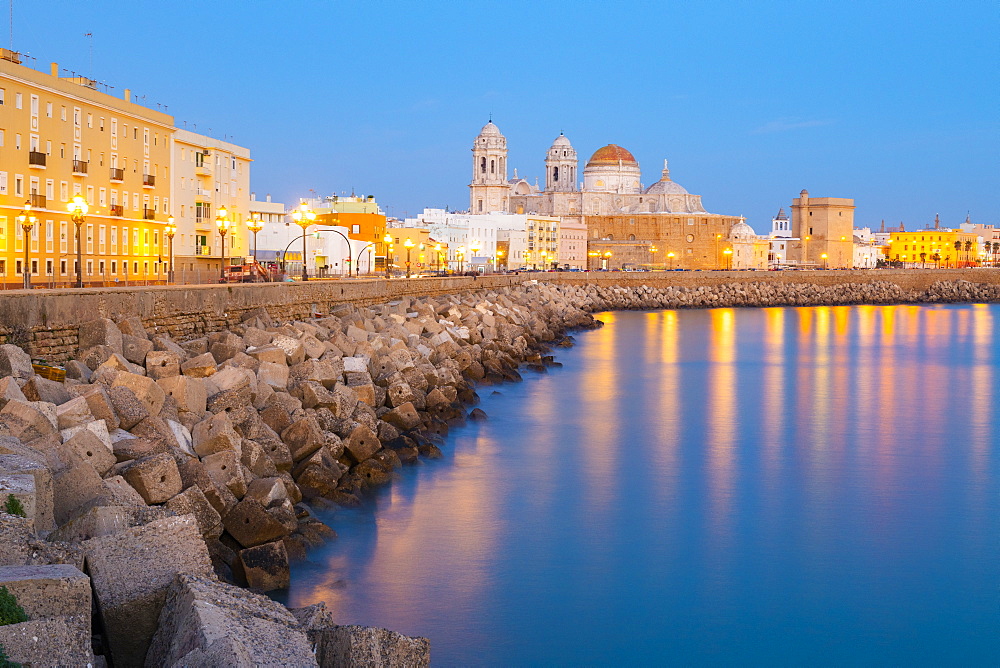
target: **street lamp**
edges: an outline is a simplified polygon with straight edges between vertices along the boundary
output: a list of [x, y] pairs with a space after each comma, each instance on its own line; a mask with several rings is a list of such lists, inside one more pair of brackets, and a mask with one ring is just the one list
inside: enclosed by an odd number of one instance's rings
[[673, 260], [675, 256], [675, 252], [669, 251], [671, 252], [666, 253], [670, 263], [670, 269], [672, 272], [673, 266]]
[[610, 259], [612, 256], [612, 251], [606, 251], [603, 256], [604, 257], [603, 264], [603, 268], [608, 270], [610, 263]]
[[173, 240], [176, 233], [176, 227], [174, 223], [174, 219], [172, 216], [168, 218], [168, 222], [165, 233], [169, 241], [169, 258], [168, 283], [174, 283], [174, 261]]
[[229, 231], [230, 223], [228, 216], [228, 212], [225, 206], [221, 206], [217, 212], [216, 221], [218, 230], [220, 234], [222, 243], [221, 250], [222, 263], [221, 282], [226, 282], [227, 278], [226, 271], [226, 254], [225, 239], [226, 235]]
[[721, 240], [722, 234], [717, 232], [716, 236], [715, 245], [715, 254], [716, 262], [718, 261], [719, 249], [719, 241]]
[[803, 245], [803, 251], [802, 264], [808, 263], [808, 241], [810, 240], [810, 236], [804, 236]]
[[435, 261], [436, 273], [440, 273], [440, 267], [441, 253], [442, 247], [440, 243], [436, 244], [434, 249], [435, 251]]
[[828, 255], [827, 253], [823, 253], [821, 254], [821, 258], [823, 261], [823, 267], [825, 271], [827, 268], [827, 263]]
[[258, 215], [253, 215], [247, 223], [248, 228], [253, 234], [254, 247], [253, 248], [253, 257], [254, 265], [258, 264], [256, 255], [257, 249], [257, 235], [263, 228], [263, 222]]
[[383, 238], [383, 241], [386, 245], [385, 272], [387, 280], [391, 277], [390, 270], [390, 259], [392, 252], [392, 245], [393, 237], [387, 232]]
[[727, 270], [732, 269], [732, 255], [733, 251], [730, 247], [723, 250], [723, 253], [726, 257], [726, 266]]
[[76, 287], [83, 288], [82, 253], [82, 235], [81, 231], [82, 225], [89, 210], [89, 206], [85, 198], [80, 195], [76, 195], [68, 205], [68, 209], [76, 229], [77, 265], [77, 283]]
[[506, 252], [502, 249], [498, 249], [496, 254], [497, 256], [497, 261], [498, 269], [502, 264], [503, 266], [503, 260], [505, 253]]
[[308, 208], [307, 204], [303, 202], [291, 215], [295, 223], [299, 225], [303, 230], [302, 243], [303, 241], [302, 262], [302, 281], [308, 281], [307, 263], [306, 259], [307, 253], [306, 240], [307, 236], [307, 228], [314, 224], [317, 216], [313, 211]]
[[407, 238], [403, 244], [406, 249], [407, 253], [406, 266], [406, 278], [411, 278], [411, 251], [415, 244], [410, 238]]
[[458, 256], [459, 264], [459, 274], [463, 273], [464, 269], [465, 246], [460, 246], [456, 251], [456, 255]]
[[657, 253], [659, 249], [654, 245], [649, 248], [649, 252], [652, 254], [652, 258], [651, 265], [652, 263], [654, 270], [655, 268], [655, 254]]
[[27, 290], [31, 290], [31, 274], [29, 258], [30, 238], [31, 231], [37, 220], [35, 216], [31, 214], [32, 207], [29, 201], [25, 203], [23, 212], [17, 216], [16, 220], [23, 230], [25, 260], [22, 268], [23, 282], [23, 288]]

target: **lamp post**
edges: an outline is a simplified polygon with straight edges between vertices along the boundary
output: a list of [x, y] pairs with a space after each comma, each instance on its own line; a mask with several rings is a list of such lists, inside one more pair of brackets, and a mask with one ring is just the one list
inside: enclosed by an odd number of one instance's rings
[[465, 246], [461, 246], [456, 249], [456, 254], [458, 258], [459, 264], [459, 274], [463, 273], [464, 267]]
[[392, 245], [393, 237], [387, 232], [383, 238], [383, 241], [386, 245], [385, 274], [387, 279], [391, 278], [390, 269], [390, 259], [392, 252]]
[[655, 269], [655, 254], [657, 253], [659, 249], [654, 245], [649, 248], [649, 251], [652, 257], [651, 258], [651, 264], [653, 265], [653, 269]]
[[299, 225], [303, 231], [302, 272], [301, 277], [302, 281], [308, 281], [307, 262], [306, 258], [307, 254], [307, 228], [315, 223], [316, 215], [304, 202], [291, 214], [295, 223]]
[[169, 254], [168, 277], [168, 283], [174, 283], [174, 261], [173, 240], [176, 233], [176, 227], [174, 223], [174, 219], [172, 216], [168, 218], [168, 223], [165, 232], [169, 242]]
[[723, 250], [723, 253], [726, 257], [726, 269], [729, 270], [732, 268], [732, 255], [733, 251], [730, 247]]
[[715, 243], [715, 260], [718, 264], [719, 256], [719, 242], [722, 236], [721, 233], [717, 233]]
[[17, 216], [17, 221], [23, 230], [25, 260], [22, 268], [23, 282], [23, 288], [27, 290], [31, 290], [31, 274], [29, 258], [30, 238], [31, 231], [37, 220], [35, 216], [31, 214], [32, 207], [29, 201], [25, 203], [23, 212]]
[[671, 251], [670, 252], [666, 253], [670, 263], [670, 269], [672, 272], [673, 266], [673, 258], [675, 257], [675, 253]]
[[[77, 283], [76, 287], [83, 288], [82, 253], [82, 225], [89, 210], [89, 206], [85, 198], [80, 195], [75, 195], [68, 205], [68, 209], [76, 229], [77, 271]], [[25, 243], [29, 241], [26, 238]]]
[[498, 249], [496, 254], [497, 258], [497, 269], [503, 264], [503, 260], [505, 253], [503, 249]]
[[823, 253], [821, 254], [821, 258], [823, 261], [823, 269], [826, 270], [827, 268], [827, 263], [828, 255], [827, 253]]
[[257, 263], [257, 259], [256, 255], [257, 249], [257, 235], [263, 228], [263, 222], [258, 215], [254, 215], [247, 223], [248, 229], [253, 233], [253, 261], [255, 266]]
[[225, 237], [229, 230], [230, 224], [228, 216], [228, 212], [225, 206], [221, 206], [217, 212], [216, 221], [218, 230], [221, 237], [221, 253], [222, 261], [221, 278], [220, 282], [226, 282], [227, 278], [226, 271], [226, 254]]
[[606, 251], [603, 255], [603, 267], [606, 271], [609, 267], [610, 263], [610, 259], [612, 256], [612, 251]]
[[810, 236], [806, 235], [803, 240], [803, 251], [802, 264], [806, 264], [808, 261], [808, 241], [810, 240]]
[[411, 251], [415, 244], [409, 237], [404, 242], [404, 246], [407, 252], [406, 267], [406, 278], [411, 278]]
[[441, 255], [441, 251], [442, 247], [440, 243], [436, 244], [434, 249], [435, 251], [435, 265], [436, 273], [440, 274]]
[[478, 240], [474, 240], [470, 247], [471, 255], [473, 259], [477, 256], [479, 251], [481, 247]]
[[[370, 250], [372, 246], [374, 246], [375, 242], [369, 242], [363, 246], [356, 257], [354, 271], [356, 277], [360, 277], [359, 269], [360, 259], [361, 255], [367, 250]], [[369, 267], [368, 271], [371, 272], [371, 257], [369, 257]], [[350, 247], [349, 250], [350, 253]]]

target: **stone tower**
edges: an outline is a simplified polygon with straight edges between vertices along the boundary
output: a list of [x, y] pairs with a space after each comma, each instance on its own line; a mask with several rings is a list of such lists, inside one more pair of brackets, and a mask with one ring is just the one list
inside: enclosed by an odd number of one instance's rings
[[789, 249], [790, 259], [802, 265], [814, 267], [837, 268], [851, 268], [853, 261], [853, 232], [854, 200], [846, 198], [812, 198], [806, 190], [802, 190], [799, 198], [793, 199], [792, 206], [792, 237], [799, 239], [798, 243]]
[[545, 191], [550, 192], [575, 192], [577, 188], [577, 170], [578, 164], [577, 153], [567, 138], [561, 133], [555, 140], [548, 151], [545, 161], [546, 169], [546, 182]]
[[470, 213], [477, 214], [498, 211], [507, 212], [509, 205], [509, 193], [510, 187], [507, 181], [507, 151], [506, 140], [495, 124], [490, 121], [483, 128], [475, 140], [472, 148], [473, 158], [473, 172], [470, 186]]

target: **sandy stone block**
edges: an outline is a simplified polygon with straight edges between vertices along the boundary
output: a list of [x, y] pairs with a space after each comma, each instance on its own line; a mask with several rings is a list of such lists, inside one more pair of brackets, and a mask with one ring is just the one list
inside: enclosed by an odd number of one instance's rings
[[344, 443], [344, 451], [354, 463], [362, 462], [370, 457], [381, 448], [381, 444], [377, 437], [368, 426], [362, 425], [358, 425], [351, 433], [349, 437]]
[[81, 459], [90, 463], [100, 475], [106, 474], [117, 462], [115, 455], [105, 442], [88, 429], [82, 429], [63, 443], [62, 448], [71, 449], [75, 455]]
[[133, 490], [141, 505], [108, 505], [91, 507], [58, 528], [46, 537], [50, 541], [57, 541], [77, 543], [97, 537], [111, 535], [132, 527], [144, 525], [171, 515], [171, 511], [164, 507], [147, 507]]
[[146, 404], [138, 398], [132, 390], [124, 386], [115, 386], [107, 390], [107, 395], [122, 429], [128, 430], [151, 415]]
[[60, 616], [40, 619], [32, 619], [24, 623], [0, 626], [0, 644], [11, 661], [16, 665], [29, 666], [94, 666], [95, 660], [92, 652], [90, 629], [82, 630], [84, 625], [80, 619], [73, 617]]
[[305, 633], [301, 631], [295, 618], [284, 606], [264, 596], [208, 578], [180, 575], [171, 586], [147, 657], [146, 666], [263, 666], [312, 667], [317, 665], [311, 645]]
[[0, 473], [0, 510], [11, 495], [21, 503], [26, 517], [34, 522], [36, 514], [36, 500], [35, 481], [33, 476], [29, 474], [11, 473]]
[[299, 461], [307, 457], [321, 447], [325, 443], [325, 438], [315, 418], [310, 416], [295, 421], [281, 433], [281, 439], [288, 446], [294, 461]]
[[51, 564], [53, 565], [0, 566], [0, 586], [6, 587], [9, 592], [14, 595], [30, 620], [58, 617], [65, 617], [77, 624], [78, 631], [82, 637], [89, 638], [91, 630], [91, 592], [90, 579], [75, 566], [67, 564]]
[[251, 547], [280, 539], [289, 533], [288, 529], [277, 519], [269, 513], [265, 507], [257, 501], [252, 499], [244, 499], [231, 509], [223, 519], [225, 529], [244, 547]]
[[83, 425], [96, 419], [91, 410], [86, 398], [82, 396], [78, 396], [56, 407], [57, 426], [61, 430]]
[[95, 386], [87, 390], [82, 396], [86, 399], [91, 412], [97, 420], [104, 420], [109, 431], [114, 431], [120, 427], [119, 421], [109, 397], [105, 389], [99, 386]]
[[257, 375], [259, 383], [264, 383], [273, 388], [283, 390], [287, 388], [289, 376], [289, 369], [284, 363], [280, 364], [269, 362], [261, 362]]
[[34, 376], [21, 386], [22, 392], [27, 399], [34, 402], [43, 401], [58, 406], [68, 401], [72, 398], [64, 383], [46, 379], [40, 376]]
[[205, 353], [189, 359], [181, 364], [181, 370], [184, 375], [199, 378], [205, 378], [214, 375], [218, 369], [214, 357], [209, 353]]
[[272, 345], [284, 351], [286, 362], [289, 366], [293, 366], [301, 362], [305, 359], [305, 350], [300, 340], [283, 334], [276, 334], [272, 339]]
[[115, 475], [105, 479], [104, 484], [106, 492], [106, 504], [111, 505], [142, 507], [143, 508], [147, 507], [145, 501], [139, 493], [120, 475]]
[[77, 426], [64, 429], [59, 433], [64, 442], [70, 440], [83, 431], [89, 432], [94, 436], [110, 451], [112, 448], [112, 440], [107, 425], [104, 420], [99, 419]]
[[194, 450], [198, 455], [203, 457], [220, 452], [229, 451], [240, 452], [241, 437], [237, 434], [227, 414], [220, 413], [195, 425], [192, 431], [192, 438]]
[[73, 517], [77, 510], [87, 504], [100, 503], [108, 498], [108, 491], [102, 479], [93, 466], [88, 461], [78, 460], [53, 474], [54, 519], [57, 525], [61, 525]]
[[285, 351], [281, 348], [271, 345], [265, 345], [263, 346], [249, 350], [248, 354], [255, 359], [262, 363], [267, 362], [287, 366], [287, 359]]
[[271, 507], [282, 504], [289, 499], [284, 481], [278, 477], [270, 477], [268, 478], [259, 478], [252, 481], [248, 484], [246, 493], [244, 497], [254, 499], [266, 507]]
[[179, 573], [188, 573], [208, 578], [213, 572], [209, 555], [194, 516], [167, 517], [142, 526], [127, 529], [112, 535], [94, 538], [82, 543], [96, 598], [115, 664], [125, 666], [143, 665], [171, 584]]
[[256, 591], [266, 592], [286, 588], [290, 585], [290, 573], [288, 556], [284, 543], [280, 541], [275, 541], [239, 551], [239, 557], [249, 588]]
[[43, 463], [18, 454], [2, 454], [0, 458], [0, 474], [23, 474], [32, 476], [34, 483], [34, 513], [33, 517], [35, 529], [42, 533], [46, 533], [54, 529], [54, 506], [52, 474], [48, 467]]
[[[10, 415], [21, 420], [30, 428], [42, 435], [55, 433], [57, 422], [53, 406], [44, 404], [40, 402], [30, 402], [10, 399], [0, 411], [0, 415]], [[51, 412], [51, 420], [49, 414]]]
[[420, 417], [412, 403], [405, 403], [389, 411], [380, 418], [404, 432], [416, 428], [421, 424]]
[[121, 474], [124, 478], [142, 497], [146, 503], [150, 505], [164, 503], [182, 491], [182, 481], [174, 458], [169, 454], [165, 453], [133, 461]]
[[125, 334], [123, 334], [123, 356], [130, 362], [135, 364], [144, 365], [147, 354], [153, 350], [153, 343], [147, 339]]
[[27, 403], [28, 399], [24, 395], [20, 387], [17, 382], [15, 377], [11, 376], [6, 376], [0, 379], [0, 408], [6, 405], [6, 403], [12, 399]]
[[121, 387], [127, 387], [145, 405], [149, 415], [157, 416], [162, 408], [165, 398], [165, 391], [151, 378], [131, 373], [119, 373], [112, 384], [112, 388]]
[[180, 373], [180, 363], [182, 358], [175, 353], [167, 351], [152, 350], [146, 354], [144, 362], [147, 374], [151, 378], [158, 381], [164, 378], [178, 376]]
[[158, 385], [162, 388], [166, 395], [172, 397], [176, 403], [178, 410], [193, 413], [200, 416], [206, 411], [207, 391], [205, 381], [198, 377], [173, 375], [161, 378], [157, 380]]

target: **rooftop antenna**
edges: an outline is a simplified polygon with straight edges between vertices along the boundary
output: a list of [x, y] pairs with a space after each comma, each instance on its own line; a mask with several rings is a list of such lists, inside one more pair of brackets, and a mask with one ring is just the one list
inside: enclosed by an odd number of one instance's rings
[[92, 75], [94, 74], [93, 53], [93, 32], [89, 32], [84, 34], [85, 37], [88, 38], [89, 50], [89, 71]]
[[11, 52], [15, 51], [14, 46], [14, 0], [9, 0], [9, 42]]

